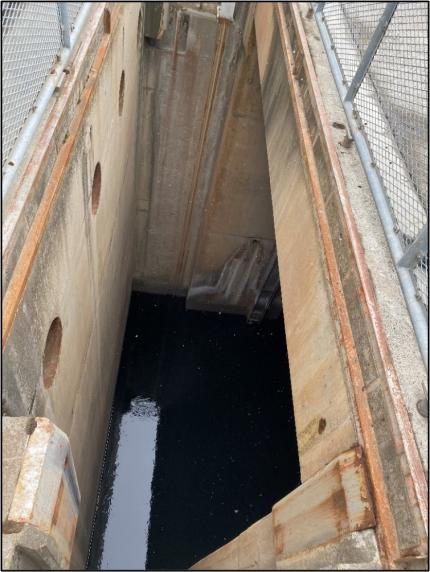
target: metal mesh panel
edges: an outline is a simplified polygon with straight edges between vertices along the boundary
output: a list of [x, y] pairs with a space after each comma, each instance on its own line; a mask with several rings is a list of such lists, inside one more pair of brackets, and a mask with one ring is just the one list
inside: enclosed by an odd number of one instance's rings
[[57, 4], [48, 2], [2, 2], [2, 106], [3, 126], [2, 149], [2, 166], [6, 161], [26, 120], [32, 111], [38, 95], [51, 69], [55, 63], [61, 48], [61, 34], [58, 16]]
[[324, 17], [332, 39], [332, 43], [342, 69], [345, 80], [349, 83], [353, 77], [372, 34], [384, 9], [384, 4], [377, 2], [330, 2], [325, 4], [324, 11]]
[[[370, 66], [369, 74], [378, 94], [378, 98], [392, 134], [408, 178], [416, 197], [414, 202], [421, 203], [422, 209], [416, 203], [412, 208], [415, 225], [413, 239], [425, 222], [428, 205], [428, 129], [427, 122], [428, 110], [427, 106], [428, 82], [427, 6], [423, 3], [400, 3]], [[396, 202], [400, 211], [409, 205], [401, 205], [402, 190], [393, 180], [393, 189], [397, 198]]]
[[[362, 127], [392, 211], [398, 235], [405, 251], [416, 238], [428, 219], [428, 5], [424, 2], [400, 2], [371, 61], [369, 68], [353, 101], [358, 123]], [[323, 9], [323, 17], [346, 87], [350, 85], [387, 3], [359, 2], [327, 2]], [[428, 256], [417, 260], [411, 270], [411, 274], [416, 284], [417, 296], [428, 309]]]
[[74, 23], [78, 15], [80, 9], [83, 3], [84, 2], [68, 2], [67, 5], [69, 20], [71, 30], [75, 29], [74, 28]]

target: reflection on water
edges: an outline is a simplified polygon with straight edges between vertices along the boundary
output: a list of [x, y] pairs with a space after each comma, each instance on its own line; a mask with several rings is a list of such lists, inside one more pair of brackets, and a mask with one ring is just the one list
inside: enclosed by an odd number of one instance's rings
[[155, 403], [141, 396], [131, 399], [129, 411], [119, 415], [115, 421], [119, 433], [116, 447], [116, 456], [110, 459], [110, 467], [105, 467], [105, 480], [110, 479], [110, 487], [106, 493], [98, 515], [99, 521], [103, 521], [103, 529], [98, 540], [98, 557], [91, 567], [103, 570], [134, 569], [145, 569], [146, 560], [151, 494], [151, 485], [155, 456], [155, 447], [159, 412]]
[[232, 539], [258, 519], [269, 513], [272, 505], [299, 484], [299, 470], [283, 324], [282, 319], [250, 325], [240, 316], [184, 311], [184, 299], [136, 294], [132, 296], [124, 342], [95, 521], [89, 563], [90, 569], [120, 569], [179, 570], [189, 568], [193, 563]]

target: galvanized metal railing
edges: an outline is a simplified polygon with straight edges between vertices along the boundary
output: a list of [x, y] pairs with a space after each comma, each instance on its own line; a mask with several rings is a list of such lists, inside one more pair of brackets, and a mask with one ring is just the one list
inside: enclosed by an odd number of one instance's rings
[[91, 2], [2, 2], [2, 134], [2, 176], [3, 196], [6, 196], [45, 110], [56, 87], [60, 82], [74, 46], [89, 12]]
[[428, 365], [428, 109], [428, 4], [424, 2], [313, 2], [315, 16], [332, 71], [364, 169], [366, 173], [397, 271], [424, 362]]

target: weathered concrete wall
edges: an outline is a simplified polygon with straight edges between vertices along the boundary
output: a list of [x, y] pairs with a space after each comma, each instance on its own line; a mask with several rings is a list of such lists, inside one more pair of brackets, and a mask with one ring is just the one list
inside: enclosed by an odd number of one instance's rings
[[[28, 201], [40, 196], [39, 210], [33, 214], [33, 227], [26, 233], [23, 225], [15, 231], [23, 232], [29, 246], [34, 246], [34, 231], [44, 209], [44, 229], [29, 265], [25, 249], [14, 248], [13, 254], [16, 261], [4, 299], [9, 303], [16, 291], [11, 287], [20, 282], [22, 269], [28, 273], [10, 330], [3, 347], [3, 411], [9, 415], [32, 415], [48, 417], [69, 436], [82, 498], [72, 567], [82, 566], [85, 560], [108, 419], [120, 354], [134, 263], [136, 197], [135, 192], [135, 148], [138, 107], [138, 89], [141, 40], [138, 36], [139, 3], [109, 5], [110, 19], [103, 15], [104, 3], [96, 3], [86, 34], [94, 39], [93, 49], [86, 52], [92, 67], [68, 99], [65, 113], [59, 118], [65, 133], [52, 150], [52, 160], [40, 164]], [[45, 344], [51, 324], [57, 316], [61, 321], [62, 333], [59, 359], [51, 388], [45, 387], [43, 367]], [[99, 162], [101, 170], [101, 185], [97, 212], [92, 201], [93, 175]], [[119, 93], [122, 73], [124, 73], [124, 93]], [[52, 200], [48, 208], [45, 199], [52, 191]], [[67, 160], [61, 155], [67, 147]], [[33, 201], [34, 212], [39, 201]], [[51, 116], [48, 123], [59, 119]], [[72, 69], [71, 75], [80, 71]]]
[[142, 145], [139, 154], [141, 175], [138, 194], [138, 256], [134, 282], [136, 288], [151, 292], [186, 294], [188, 308], [215, 309], [247, 314], [253, 306], [271, 266], [275, 248], [267, 162], [254, 36], [244, 29], [248, 7], [246, 3], [236, 9], [234, 22], [218, 21], [209, 5], [202, 10], [176, 4], [171, 6], [169, 23], [162, 39], [144, 47], [143, 110], [141, 118]]
[[138, 193], [138, 220], [139, 236], [137, 265], [135, 273], [135, 286], [147, 291], [184, 293], [187, 289], [177, 282], [176, 273], [184, 220], [192, 185], [195, 161], [198, 153], [198, 148], [217, 37], [217, 21], [214, 15], [196, 11], [188, 12], [171, 6], [169, 26], [162, 38], [152, 46], [144, 46], [143, 109], [140, 128], [142, 139], [142, 146], [139, 157], [142, 179]]
[[[347, 195], [345, 179], [349, 178], [349, 189], [354, 183], [347, 162], [342, 163], [338, 156], [350, 152], [351, 146], [334, 145], [336, 125], [329, 126], [319, 83], [312, 61], [302, 21], [310, 16], [296, 4], [277, 4], [258, 5], [256, 15], [256, 31], [280, 274], [296, 423], [303, 480], [309, 478], [317, 468], [331, 461], [342, 438], [355, 440], [363, 446], [364, 460], [368, 466], [377, 516], [377, 539], [386, 565], [393, 567], [409, 566], [413, 558], [418, 563], [426, 557], [427, 485], [423, 466], [388, 344], [366, 258]], [[419, 371], [415, 352], [411, 357], [411, 372]], [[391, 299], [398, 307], [400, 316], [403, 312], [398, 296]], [[337, 125], [345, 125], [345, 119], [338, 116]]]
[[[369, 205], [370, 194], [356, 151], [346, 135], [346, 121], [312, 20], [312, 12], [298, 3], [258, 3], [255, 18], [258, 57], [280, 277], [302, 479], [303, 484], [272, 508], [273, 548], [266, 544], [265, 559], [273, 558], [278, 569], [335, 568], [379, 568], [420, 569], [426, 566], [427, 485], [422, 463], [426, 453], [422, 419], [418, 419], [412, 395], [419, 396], [423, 386], [423, 366], [409, 325], [404, 331], [408, 336], [401, 342], [393, 327], [395, 318], [407, 321], [403, 299], [392, 285], [396, 281], [380, 223]], [[361, 483], [369, 487], [365, 495], [360, 485], [339, 493], [331, 470], [344, 464], [342, 452], [361, 444], [363, 453], [355, 461], [357, 469], [369, 474]], [[197, 569], [239, 568], [244, 559], [243, 541], [248, 531], [193, 566]], [[256, 546], [246, 566], [253, 569], [262, 565]], [[358, 517], [349, 512], [358, 498], [368, 500]], [[258, 537], [268, 516], [251, 527], [258, 547]], [[345, 474], [339, 481], [352, 487], [352, 481]], [[353, 214], [359, 218], [358, 227], [366, 235], [360, 238]], [[404, 343], [411, 351], [407, 357], [399, 344]], [[376, 283], [376, 294], [368, 270], [370, 266]], [[382, 275], [391, 275], [389, 289]], [[363, 530], [358, 534], [356, 526], [360, 520]], [[330, 125], [324, 107], [329, 108]]]
[[[362, 203], [364, 195], [347, 186], [367, 251], [365, 259], [351, 218], [342, 175], [354, 167], [354, 180], [364, 180], [353, 149], [329, 148], [327, 133], [338, 143], [336, 130], [327, 131], [313, 84], [310, 55], [302, 44], [289, 8], [288, 32], [294, 40], [295, 61], [289, 61], [281, 8], [259, 3], [256, 16], [257, 59], [247, 3], [238, 4], [234, 23], [216, 20], [212, 7], [171, 6], [169, 27], [162, 39], [142, 50], [140, 4], [109, 4], [110, 18], [103, 14], [105, 3], [95, 3], [92, 19], [65, 80], [53, 101], [44, 130], [31, 152], [31, 158], [5, 208], [3, 261], [4, 265], [3, 404], [6, 415], [45, 415], [69, 435], [82, 498], [73, 566], [82, 566], [86, 554], [108, 416], [116, 376], [132, 277], [137, 288], [155, 292], [187, 294], [187, 307], [236, 311], [248, 314], [274, 262], [274, 232], [269, 190], [270, 179], [303, 485], [345, 451], [362, 444], [377, 509], [377, 532], [357, 539], [343, 529], [346, 549], [363, 541], [370, 550], [377, 541], [390, 565], [415, 563], [425, 556], [425, 487], [421, 463], [425, 456], [424, 422], [413, 409], [425, 376], [416, 348], [407, 356], [395, 328], [396, 315], [387, 305], [384, 272], [392, 272], [375, 253], [383, 239], [374, 217]], [[254, 533], [270, 543], [266, 517], [237, 544], [247, 547]], [[337, 125], [345, 122], [333, 89], [324, 101]], [[343, 565], [343, 554], [332, 545], [319, 548], [312, 563], [333, 556]], [[253, 554], [246, 566], [271, 566], [273, 554]], [[313, 38], [312, 53], [320, 77], [330, 77]], [[300, 564], [300, 557], [277, 550], [284, 568]], [[50, 327], [62, 321], [54, 339], [47, 352], [45, 345]], [[375, 280], [377, 301], [364, 268], [368, 262]], [[403, 321], [408, 320], [396, 294], [392, 298]], [[93, 180], [100, 184], [100, 197], [92, 197]], [[404, 406], [398, 375], [409, 407]], [[246, 553], [235, 555], [237, 567]], [[384, 309], [380, 322], [377, 303]], [[316, 36], [308, 22], [308, 35]]]
[[428, 470], [428, 420], [418, 413], [417, 402], [425, 397], [427, 390], [427, 372], [421, 357], [415, 336], [384, 233], [371, 192], [354, 144], [347, 148], [343, 145], [347, 136], [344, 112], [319, 34], [318, 29], [313, 17], [306, 17], [302, 9], [302, 19], [312, 60], [322, 90], [322, 96], [341, 165], [344, 173], [345, 188], [349, 199], [374, 287], [379, 310], [390, 351], [394, 364], [424, 467]]
[[197, 236], [197, 247], [187, 299], [187, 307], [204, 309], [212, 304], [219, 308], [247, 314], [254, 305], [270, 267], [271, 254], [276, 256], [269, 176], [265, 141], [264, 126], [254, 32], [252, 28], [245, 49], [241, 52], [236, 73], [236, 80], [223, 124], [223, 132], [205, 207]]
[[273, 24], [273, 8], [268, 4], [266, 8], [258, 7], [256, 17], [256, 32], [265, 119], [267, 148], [269, 159], [272, 196], [283, 306], [302, 481], [304, 482], [337, 455], [358, 443], [353, 412], [351, 408], [348, 385], [344, 369], [342, 351], [337, 342], [336, 324], [332, 316], [332, 303], [328, 287], [321, 242], [313, 211], [313, 204], [300, 151], [299, 137], [281, 44], [280, 36]]

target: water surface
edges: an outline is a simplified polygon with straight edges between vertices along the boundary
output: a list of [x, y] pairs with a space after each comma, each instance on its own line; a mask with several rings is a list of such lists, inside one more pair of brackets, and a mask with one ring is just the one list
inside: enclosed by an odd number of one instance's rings
[[184, 300], [133, 293], [132, 297], [114, 403], [89, 565], [92, 569], [187, 569], [196, 561], [233, 538], [254, 522], [269, 513], [272, 505], [299, 484], [299, 472], [283, 323], [282, 319], [266, 321], [259, 325], [248, 325], [243, 317], [184, 310]]

